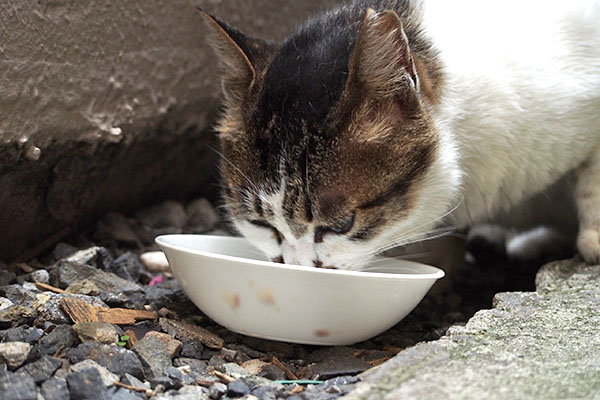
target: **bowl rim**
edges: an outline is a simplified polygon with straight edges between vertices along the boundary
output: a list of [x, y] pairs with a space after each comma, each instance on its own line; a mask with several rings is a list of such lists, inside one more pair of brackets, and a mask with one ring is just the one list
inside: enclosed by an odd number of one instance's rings
[[[249, 264], [277, 269], [314, 273], [349, 276], [365, 278], [376, 278], [412, 280], [417, 280], [440, 279], [445, 276], [445, 272], [439, 268], [429, 265], [408, 260], [394, 259], [399, 262], [410, 264], [419, 268], [425, 267], [433, 271], [413, 274], [407, 273], [396, 273], [374, 272], [348, 270], [316, 268], [312, 267], [279, 263], [251, 259], [242, 257], [232, 256], [195, 249], [166, 242], [165, 238], [180, 236], [191, 236], [211, 238], [216, 238], [220, 240], [229, 240], [234, 239], [247, 241], [247, 239], [240, 237], [212, 235], [192, 234], [168, 234], [156, 236], [155, 241], [159, 246], [182, 252], [206, 257], [215, 259]], [[382, 257], [380, 258], [395, 259], [390, 257]]]

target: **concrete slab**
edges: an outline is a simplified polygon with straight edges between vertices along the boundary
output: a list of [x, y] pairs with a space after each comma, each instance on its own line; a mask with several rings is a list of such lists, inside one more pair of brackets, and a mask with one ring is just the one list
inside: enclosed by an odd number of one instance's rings
[[478, 311], [464, 327], [459, 326], [450, 328], [444, 337], [436, 341], [419, 344], [402, 352], [376, 369], [369, 371], [362, 376], [363, 381], [356, 389], [344, 398], [353, 400], [364, 399], [447, 399], [600, 399], [600, 266], [589, 266], [577, 259], [554, 262], [542, 267], [536, 278], [536, 292], [499, 293], [495, 296], [493, 309]]

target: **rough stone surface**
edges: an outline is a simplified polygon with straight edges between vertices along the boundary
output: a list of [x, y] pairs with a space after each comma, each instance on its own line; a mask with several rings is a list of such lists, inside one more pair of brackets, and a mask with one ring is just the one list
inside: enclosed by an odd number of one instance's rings
[[104, 322], [83, 322], [73, 325], [73, 331], [77, 336], [81, 342], [95, 341], [100, 343], [107, 344], [116, 343], [119, 339], [119, 334], [117, 328], [112, 324]]
[[170, 357], [170, 358], [174, 358], [177, 354], [178, 355], [182, 347], [182, 342], [174, 338], [167, 334], [161, 332], [151, 331], [144, 336], [144, 339], [148, 338], [153, 337], [157, 338], [163, 345], [166, 349]]
[[51, 272], [51, 281], [53, 285], [65, 288], [75, 282], [83, 280], [88, 280], [93, 282], [100, 291], [100, 298], [107, 304], [117, 306], [121, 306], [138, 307], [143, 305], [143, 290], [138, 284], [124, 279], [112, 273], [106, 272], [87, 265], [81, 265], [73, 262], [61, 261], [54, 266]]
[[30, 376], [19, 374], [10, 374], [0, 378], [0, 400], [37, 400], [37, 390], [35, 381]]
[[71, 365], [69, 369], [70, 372], [76, 372], [91, 368], [95, 369], [99, 373], [103, 383], [107, 387], [111, 385], [116, 381], [119, 381], [119, 377], [115, 374], [112, 373], [105, 368], [89, 358], [78, 363]]
[[44, 400], [63, 400], [69, 398], [69, 393], [67, 385], [65, 381], [61, 379], [55, 378], [51, 378], [42, 383], [41, 388], [41, 392]]
[[493, 309], [480, 311], [463, 327], [458, 326], [450, 328], [445, 336], [434, 342], [422, 343], [399, 353], [396, 357], [362, 376], [363, 382], [346, 399], [488, 399], [494, 400], [538, 398], [542, 399], [597, 399], [600, 389], [600, 339], [598, 331], [600, 324], [600, 266], [590, 266], [574, 259], [549, 263], [537, 273], [537, 292], [500, 293], [495, 297]]
[[62, 349], [69, 348], [74, 344], [74, 340], [71, 326], [66, 324], [58, 326], [47, 335], [40, 339], [35, 347], [35, 351], [40, 353], [38, 355], [54, 355]]
[[36, 361], [28, 364], [20, 368], [16, 373], [23, 373], [27, 374], [33, 378], [37, 384], [40, 384], [51, 377], [58, 368], [62, 365], [62, 361], [57, 358], [49, 356], [44, 356]]
[[162, 341], [155, 336], [149, 335], [148, 334], [134, 346], [134, 350], [140, 358], [144, 367], [144, 373], [146, 378], [149, 379], [157, 378], [163, 376], [168, 368], [171, 367], [171, 358], [166, 346]]
[[21, 366], [27, 358], [31, 349], [31, 345], [29, 343], [21, 342], [10, 342], [6, 343], [0, 343], [0, 362], [5, 363], [10, 369], [15, 369]]
[[71, 400], [108, 400], [109, 398], [108, 393], [99, 372], [95, 368], [91, 367], [67, 375], [66, 379], [69, 390]]
[[69, 351], [68, 356], [71, 363], [76, 363], [88, 359], [92, 359], [112, 372], [121, 377], [126, 373], [128, 373], [140, 379], [144, 377], [142, 365], [136, 354], [131, 351], [115, 345], [106, 345], [93, 342], [79, 344], [79, 346]]

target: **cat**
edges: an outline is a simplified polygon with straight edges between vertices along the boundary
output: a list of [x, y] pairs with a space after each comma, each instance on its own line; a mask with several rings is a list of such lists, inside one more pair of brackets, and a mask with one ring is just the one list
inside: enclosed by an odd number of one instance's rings
[[[282, 44], [250, 37], [203, 11], [210, 43], [221, 62], [224, 111], [217, 127], [223, 160], [221, 164], [225, 206], [235, 228], [276, 262], [352, 270], [360, 268], [370, 257], [392, 247], [417, 240], [446, 225], [468, 226], [493, 221], [510, 213], [511, 208], [538, 194], [567, 176], [574, 176], [572, 194], [579, 216], [578, 250], [587, 262], [600, 263], [600, 1], [575, 0], [566, 2], [477, 0], [429, 1], [403, 0], [359, 0], [319, 14], [296, 29]], [[562, 212], [560, 204], [550, 211]]]

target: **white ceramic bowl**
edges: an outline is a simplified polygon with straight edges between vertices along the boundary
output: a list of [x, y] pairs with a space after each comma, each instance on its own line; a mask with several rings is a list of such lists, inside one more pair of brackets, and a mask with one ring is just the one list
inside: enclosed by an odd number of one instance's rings
[[444, 271], [431, 266], [397, 259], [380, 259], [367, 266], [368, 272], [323, 269], [269, 262], [263, 254], [242, 238], [201, 235], [166, 235], [157, 237], [156, 241], [164, 251], [175, 276], [191, 300], [210, 318], [229, 329], [246, 335], [289, 342], [323, 345], [345, 345], [368, 339], [390, 328], [407, 315], [421, 300], [436, 280], [444, 276]]

